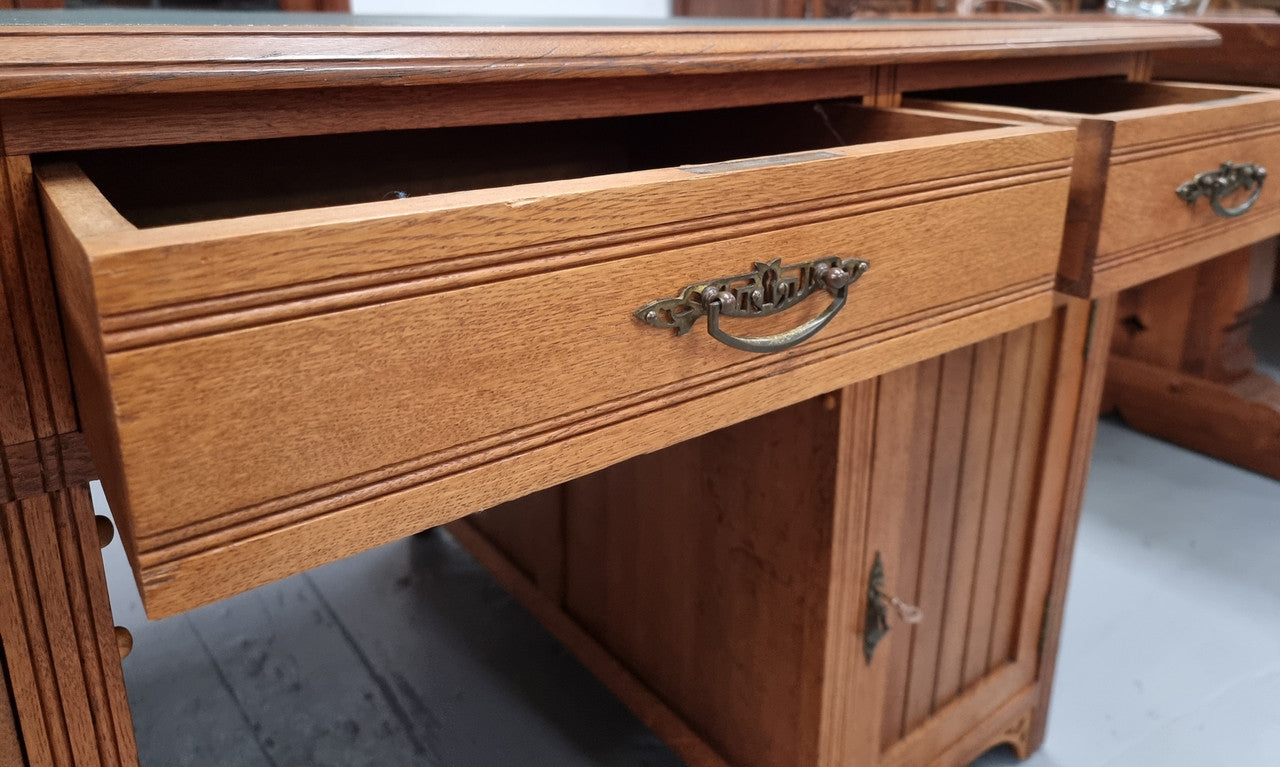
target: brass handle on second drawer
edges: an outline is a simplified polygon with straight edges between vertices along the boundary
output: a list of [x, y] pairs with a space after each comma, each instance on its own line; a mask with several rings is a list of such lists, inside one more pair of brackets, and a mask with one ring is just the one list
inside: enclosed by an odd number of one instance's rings
[[[866, 272], [870, 264], [863, 259], [829, 256], [806, 262], [783, 266], [779, 258], [767, 263], [756, 262], [754, 272], [703, 281], [686, 286], [677, 297], [654, 301], [634, 312], [637, 319], [659, 328], [674, 328], [679, 336], [687, 333], [697, 319], [706, 315], [709, 334], [726, 345], [745, 351], [766, 353], [784, 350], [807, 340], [828, 324], [845, 305], [849, 286]], [[824, 290], [835, 298], [821, 314], [796, 328], [772, 336], [744, 337], [725, 332], [720, 326], [720, 317], [765, 317], [790, 308], [818, 290]]]
[[866, 662], [870, 664], [875, 648], [888, 632], [888, 611], [891, 606], [906, 624], [915, 624], [921, 622], [924, 616], [919, 607], [906, 603], [897, 597], [887, 594], [884, 589], [884, 567], [880, 553], [876, 552], [868, 584], [863, 647]]
[[[1208, 196], [1212, 208], [1217, 215], [1228, 218], [1239, 216], [1248, 211], [1259, 198], [1267, 173], [1266, 169], [1253, 163], [1238, 164], [1231, 162], [1225, 162], [1216, 170], [1198, 174], [1191, 180], [1180, 185], [1176, 190], [1176, 194], [1191, 206], [1202, 196]], [[1239, 205], [1228, 207], [1223, 206], [1222, 199], [1241, 189], [1252, 191], [1251, 195]]]

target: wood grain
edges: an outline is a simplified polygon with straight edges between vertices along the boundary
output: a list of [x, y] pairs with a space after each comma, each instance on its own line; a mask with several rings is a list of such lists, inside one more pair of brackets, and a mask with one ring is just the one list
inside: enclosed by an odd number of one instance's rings
[[0, 273], [10, 309], [10, 318], [25, 383], [33, 436], [39, 438], [74, 431], [77, 427], [74, 404], [70, 397], [70, 385], [49, 264], [29, 157], [5, 157], [0, 166], [0, 232]]
[[[802, 764], [815, 762], [824, 652], [838, 412], [818, 398], [623, 464], [572, 484], [566, 498], [566, 611], [662, 697], [732, 763]], [[718, 479], [804, 476], [804, 482], [724, 481]]]
[[1054, 81], [1081, 78], [1114, 76], [1125, 73], [1130, 69], [1135, 54], [1118, 53], [1107, 55], [1069, 58], [1058, 56], [1035, 57], [1022, 60], [1015, 69], [997, 61], [951, 61], [896, 67], [896, 90], [902, 94], [946, 88], [961, 88], [1002, 83], [1027, 82], [1045, 83], [1050, 89]]
[[29, 153], [207, 141], [225, 141], [322, 134], [504, 124], [732, 107], [802, 100], [856, 97], [868, 92], [869, 66], [809, 70], [598, 78], [585, 90], [580, 82], [556, 80], [511, 83], [443, 84], [390, 88], [376, 86], [191, 94], [178, 97], [151, 94], [0, 100], [5, 146], [10, 151]]
[[715, 751], [653, 692], [566, 613], [561, 603], [551, 600], [506, 559], [503, 553], [464, 519], [449, 524], [450, 533], [527, 609], [594, 674], [687, 763], [699, 767], [719, 767], [729, 764]]
[[1280, 18], [1262, 15], [1233, 19], [1225, 15], [1199, 17], [1197, 24], [1213, 30], [1222, 37], [1222, 45], [1208, 49], [1184, 53], [1176, 50], [1160, 51], [1153, 56], [1153, 76], [1160, 78], [1253, 85], [1280, 85], [1280, 79], [1273, 66], [1259, 66], [1259, 62], [1274, 62], [1280, 49]]
[[992, 58], [1008, 59], [1059, 53], [1079, 55], [1216, 44], [1218, 35], [1191, 25], [1035, 20], [1002, 23], [938, 21], [908, 24], [716, 25], [592, 28], [466, 28], [256, 26], [252, 27], [9, 27], [0, 37], [0, 99], [118, 93], [173, 93], [344, 86], [475, 82], [798, 69]]
[[5, 603], [4, 622], [0, 624], [9, 681], [13, 685], [23, 746], [31, 764], [108, 765], [136, 763], [137, 756], [114, 636], [87, 485], [80, 486], [4, 505], [0, 523], [5, 543], [0, 555], [0, 602]]
[[465, 521], [501, 550], [502, 556], [554, 603], [562, 605], [565, 585], [565, 486], [558, 485], [488, 510], [471, 515]]
[[[1274, 114], [1249, 124], [1244, 105], [1236, 110], [1243, 122], [1241, 129], [1212, 135], [1207, 130], [1197, 142], [1186, 142], [1175, 156], [1151, 156], [1123, 151], [1122, 142], [1133, 139], [1122, 129], [1132, 126], [1121, 123], [1116, 126], [1116, 147], [1110, 170], [1098, 244], [1099, 260], [1095, 293], [1132, 286], [1280, 233], [1280, 204], [1265, 192], [1240, 220], [1218, 218], [1204, 201], [1190, 206], [1171, 196], [1163, 201], [1156, 191], [1175, 188], [1198, 173], [1218, 167], [1228, 156], [1241, 158], [1236, 162], [1254, 162], [1265, 167], [1280, 165], [1280, 131], [1275, 127], [1280, 117], [1280, 101]], [[1155, 139], [1165, 141], [1163, 130]]]
[[832, 537], [827, 626], [823, 680], [822, 714], [818, 726], [818, 764], [869, 763], [863, 756], [873, 752], [880, 726], [877, 709], [860, 706], [856, 702], [875, 698], [883, 684], [883, 661], [864, 668], [863, 640], [866, 629], [866, 599], [870, 569], [864, 566], [866, 543], [871, 527], [880, 518], [870, 509], [871, 457], [875, 445], [877, 400], [880, 396], [880, 380], [872, 379], [844, 388], [839, 394], [840, 424], [837, 467], [832, 514]]
[[[730, 423], [774, 409], [777, 397], [776, 379], [766, 378], [685, 401], [677, 400], [635, 422], [628, 420], [561, 433], [557, 441], [514, 455], [489, 454], [481, 466], [487, 477], [479, 480], [474, 468], [444, 473], [430, 483], [365, 497], [352, 494], [326, 499], [327, 510], [274, 530], [269, 534], [240, 538], [236, 544], [196, 553], [182, 560], [180, 568], [158, 568], [148, 573], [150, 601], [147, 608], [155, 615], [164, 615], [288, 575], [470, 513], [476, 506], [487, 507], [509, 501], [550, 484], [580, 476], [641, 453], [669, 446], [674, 434], [686, 435], [691, 422]], [[980, 318], [955, 317], [942, 325], [914, 332], [909, 336], [878, 340], [862, 354], [812, 361], [790, 370], [787, 393], [792, 397], [812, 397], [829, 390], [832, 381], [854, 380], [892, 368], [904, 358], [924, 358], [944, 352], [974, 336], [1024, 325], [1043, 315], [1043, 304], [1037, 299], [995, 309]], [[376, 527], [368, 525], [371, 517], [380, 521]]]
[[1022, 420], [1029, 391], [1025, 384], [1031, 372], [1031, 345], [1033, 333], [1031, 328], [1023, 328], [1003, 336], [996, 401], [998, 405], [993, 415], [991, 452], [986, 497], [980, 523], [979, 548], [972, 584], [972, 599], [961, 673], [964, 688], [973, 685], [992, 669], [989, 656], [993, 636], [998, 630], [996, 605], [1001, 587], [1002, 564], [1006, 555], [1017, 561], [1022, 551], [1016, 549], [1005, 553], [1005, 534], [1014, 510], [1011, 501], [1016, 462], [1022, 443], [1020, 437]]
[[923, 534], [920, 540], [920, 566], [914, 603], [930, 618], [915, 626], [912, 637], [903, 726], [906, 733], [916, 729], [934, 709], [934, 690], [938, 674], [938, 662], [943, 639], [942, 629], [948, 622], [945, 612], [950, 571], [962, 450], [965, 442], [966, 420], [972, 375], [973, 351], [970, 346], [943, 356], [938, 389], [938, 409], [930, 439], [932, 444]]
[[[38, 614], [38, 603], [33, 595], [31, 569], [25, 536], [16, 537], [21, 532], [16, 524], [5, 532], [0, 552], [0, 606], [0, 635], [4, 642], [7, 670], [15, 701], [23, 701], [23, 706], [16, 711], [28, 760], [36, 764], [71, 765], [72, 761], [66, 721], [62, 718], [61, 705], [56, 693], [56, 684], [45, 625]], [[15, 502], [3, 506], [3, 522], [18, 521], [22, 515], [21, 505]], [[68, 670], [74, 673], [78, 665]]]
[[[772, 376], [893, 337], [934, 327], [954, 313], [983, 315], [1001, 304], [1045, 295], [1065, 203], [1066, 173], [1055, 156], [1070, 145], [1070, 132], [980, 125], [980, 131], [841, 148], [831, 160], [705, 176], [673, 169], [497, 191], [509, 201], [465, 205], [488, 190], [399, 201], [137, 230], [120, 221], [72, 167], [41, 170], [59, 276], [64, 282], [78, 383], [111, 423], [89, 423], [90, 444], [150, 595], [194, 556], [230, 553], [227, 542], [279, 531], [367, 497], [383, 496], [520, 453], [566, 435]], [[687, 284], [785, 254], [787, 262], [847, 251], [851, 241], [873, 261], [873, 274], [855, 286], [858, 314], [838, 317], [816, 341], [783, 354], [748, 359], [697, 333], [677, 340], [629, 317], [636, 307]], [[286, 322], [274, 302], [288, 294], [270, 283], [333, 270], [370, 269], [384, 246], [389, 270], [410, 255], [434, 271], [429, 247], [460, 266], [480, 252], [489, 266], [408, 282], [291, 301], [305, 315]], [[605, 262], [584, 235], [627, 226], [626, 238], [696, 209], [710, 226], [708, 206], [725, 206], [725, 215], [754, 218], [700, 233], [620, 244]], [[953, 120], [911, 113], [858, 123], [862, 110], [847, 109], [835, 125], [893, 137], [917, 123], [955, 127]], [[569, 327], [531, 324], [549, 306], [572, 306], [606, 284], [612, 299], [604, 309], [572, 312]], [[862, 187], [872, 199], [846, 214], [821, 198], [803, 204], [814, 212], [779, 218], [788, 196], [804, 201], [837, 189], [846, 199]], [[809, 302], [798, 317], [780, 316], [730, 332], [774, 332], [817, 314], [822, 302]], [[1011, 167], [1003, 179], [969, 180], [953, 174], [995, 162]], [[574, 235], [556, 257], [529, 247], [539, 229], [548, 238]], [[530, 333], [519, 345], [473, 343], [476, 337], [506, 339], [514, 327]], [[228, 421], [224, 414], [256, 411], [265, 394], [274, 404], [250, 422]], [[235, 248], [219, 229], [262, 231]], [[527, 261], [493, 253], [516, 237]], [[508, 486], [508, 497], [554, 484], [552, 475], [533, 485]], [[938, 238], [938, 232], [978, 230], [982, 236], [961, 241]], [[170, 273], [140, 280], [142, 262]], [[232, 294], [233, 310], [217, 309], [213, 296]], [[404, 202], [424, 212], [390, 218]], [[387, 303], [406, 288], [428, 294]], [[647, 359], [642, 378], [625, 360]], [[148, 314], [140, 300], [153, 306], [186, 301]], [[210, 282], [201, 274], [215, 265], [221, 277]], [[1001, 255], [1019, 240], [1018, 259]], [[1043, 220], [1028, 230], [1027, 209]], [[418, 232], [406, 250], [405, 226]], [[251, 583], [266, 577], [240, 567]], [[312, 281], [303, 291], [331, 290]], [[643, 194], [644, 209], [626, 204]]]
[[[1077, 450], [1076, 421], [1089, 312], [1086, 303], [1064, 304], [1050, 319], [744, 424], [715, 432], [570, 483], [560, 492], [567, 512], [564, 543], [520, 536], [522, 504], [487, 512], [496, 547], [536, 549], [521, 556], [534, 563], [565, 557], [565, 611], [733, 763], [942, 764], [971, 759], [994, 742], [1008, 740], [1024, 749], [1037, 696], [1040, 630], [1072, 450]], [[914, 627], [896, 621], [868, 665], [861, 649], [868, 572], [877, 552], [886, 555], [886, 590], [923, 603], [926, 622]], [[762, 481], [763, 477], [815, 476], [806, 484]], [[792, 626], [819, 620], [825, 639]], [[801, 588], [808, 597], [780, 596], [783, 589]], [[549, 493], [534, 506], [555, 505]], [[976, 677], [964, 677], [975, 658]], [[989, 593], [976, 610], [980, 589]]]
[[0, 357], [0, 401], [0, 530], [0, 647], [3, 651], [5, 685], [10, 692], [23, 761], [13, 762], [35, 765], [136, 765], [136, 749], [110, 618], [110, 611], [87, 484], [94, 471], [80, 437], [29, 158], [9, 156], [0, 161]]
[[[288, 306], [304, 298], [321, 299], [306, 314], [326, 306], [336, 308], [413, 295], [387, 288], [483, 267], [510, 269], [510, 262], [527, 262], [515, 275], [535, 272], [530, 261], [555, 255], [566, 266], [687, 242], [689, 233], [702, 231], [717, 239], [827, 218], [952, 195], [965, 185], [1002, 187], [1060, 175], [1071, 152], [1069, 132], [970, 124], [970, 134], [961, 121], [944, 134], [855, 146], [794, 146], [784, 151], [820, 148], [838, 156], [812, 162], [697, 176], [676, 167], [427, 195], [415, 198], [135, 230], [122, 224], [118, 231], [88, 230], [82, 209], [93, 193], [71, 167], [49, 166], [41, 171], [42, 189], [88, 255], [99, 284], [94, 290], [103, 316], [123, 315], [114, 327], [121, 330], [282, 303]], [[853, 110], [844, 125], [853, 130], [875, 112]], [[186, 311], [153, 316], [144, 311], [187, 305]], [[110, 203], [92, 203], [96, 222]], [[425, 236], [441, 230], [455, 233], [450, 239]], [[205, 333], [220, 326], [206, 323], [194, 328]], [[383, 289], [365, 298], [356, 289]], [[131, 339], [125, 346], [167, 337]], [[230, 327], [257, 323], [247, 316]], [[242, 296], [219, 304], [214, 298]]]
[[[1007, 504], [1008, 511], [990, 531], [995, 539], [990, 549], [1000, 552], [994, 563], [997, 570], [989, 599], [992, 610], [985, 636], [972, 649], [973, 656], [966, 659], [971, 669], [983, 664], [982, 649], [986, 650], [986, 673], [990, 672], [1017, 658], [1016, 646], [1020, 635], [1018, 621], [1027, 611], [1025, 606], [1029, 596], [1025, 586], [1030, 558], [1028, 538], [1034, 515], [1033, 501], [1038, 489], [1034, 480], [1037, 466], [1043, 458], [1037, 450], [1030, 449], [1038, 435], [1043, 435], [1047, 406], [1054, 401], [1048, 388], [1055, 350], [1051, 327], [1043, 324], [1029, 332], [1024, 349], [1027, 367], [1019, 388], [1024, 390], [1020, 411], [1015, 411], [1017, 427], [1011, 436], [1014, 447], [1005, 457], [1011, 469], [1010, 480], [1002, 498]], [[1022, 361], [1015, 358], [1012, 362], [1016, 366]]]
[[[922, 550], [929, 485], [914, 478], [928, 476], [930, 459], [940, 400], [939, 394], [941, 361], [932, 359], [884, 376], [879, 383], [882, 394], [898, 392], [898, 396], [911, 397], [895, 403], [891, 395], [878, 402], [877, 440], [872, 460], [872, 505], [893, 522], [881, 526], [885, 538], [868, 538], [866, 570], [871, 570], [875, 552], [883, 552], [888, 559], [885, 565], [885, 591], [913, 604], [919, 600], [921, 589], [919, 575], [923, 558]], [[889, 638], [885, 646], [877, 648], [878, 655], [889, 655], [887, 673], [882, 693], [885, 698], [879, 747], [874, 757], [878, 762], [882, 748], [897, 742], [904, 733], [910, 674], [911, 655], [918, 626], [902, 623], [895, 628], [899, 636]]]
[[955, 91], [908, 103], [922, 107], [992, 117], [1074, 125], [1080, 128], [1058, 288], [1077, 295], [1107, 295], [1280, 233], [1280, 207], [1265, 192], [1247, 214], [1235, 220], [1216, 217], [1206, 201], [1187, 206], [1172, 191], [1198, 173], [1215, 169], [1229, 156], [1254, 158], [1235, 162], [1255, 162], [1263, 166], [1280, 164], [1280, 92], [1212, 85], [1083, 80], [1070, 87], [1051, 90], [1029, 86], [1005, 86]]
[[[635, 464], [650, 467], [618, 482], [635, 493], [605, 500], [597, 477], [519, 504], [483, 523], [525, 572], [510, 571], [513, 588], [550, 594], [543, 614], [698, 763], [719, 757], [646, 686], [671, 691], [743, 761], [843, 764], [960, 762], [1000, 738], [1024, 744], [1028, 710], [1042, 718], [1053, 652], [1033, 663], [1044, 608], [1052, 641], [1060, 609], [1043, 598], [1064, 588], [1071, 500], [1083, 482], [1086, 401], [1099, 374], [1082, 372], [1083, 309], [1069, 304], [1044, 322], [1066, 198], [1070, 132], [885, 112], [825, 161], [690, 178], [676, 161], [618, 171], [605, 151], [532, 183], [499, 174], [486, 183], [384, 204], [323, 204], [136, 225], [77, 173], [48, 168], [44, 187], [66, 321], [64, 350], [30, 163], [23, 153], [602, 117], [844, 96], [897, 107], [903, 90], [1140, 72], [1155, 47], [1214, 43], [1215, 35], [1188, 25], [1100, 21], [933, 22], [915, 23], [566, 29], [13, 27], [0, 32], [0, 120], [6, 157], [0, 170], [0, 501], [0, 645], [17, 725], [0, 724], [0, 761], [11, 760], [15, 732], [31, 765], [137, 763], [76, 432], [82, 421], [154, 614], [171, 613], [703, 434]], [[626, 324], [633, 305], [707, 275], [739, 273], [749, 260], [825, 254], [853, 244], [870, 252], [874, 275], [856, 287], [857, 308], [814, 343], [772, 360], [732, 358], [700, 336], [676, 340]], [[1204, 162], [1227, 146], [1272, 152], [1275, 96], [1151, 84], [1114, 124], [1114, 169], [1135, 168], [1105, 199], [1141, 196], [1141, 177], [1173, 174], [1173, 155]], [[1266, 197], [1252, 217], [1229, 224], [1183, 220], [1152, 206], [1151, 251], [1120, 224], [1094, 244], [1082, 215], [1071, 247], [1119, 255], [1088, 289], [1106, 291], [1280, 227]], [[925, 597], [933, 624], [894, 632], [868, 667], [858, 653], [869, 562], [883, 549], [893, 585]], [[663, 488], [658, 468], [692, 455], [723, 479], [725, 456], [821, 475], [813, 486], [710, 483], [688, 466]], [[595, 628], [644, 667], [642, 685], [554, 605], [575, 594], [595, 613]], [[594, 533], [620, 554], [609, 581], [583, 583], [599, 552], [566, 545]], [[800, 135], [782, 120], [708, 133], [715, 142]], [[709, 539], [722, 558], [675, 557], [661, 526], [690, 531], [683, 545]], [[777, 439], [757, 453], [750, 418], [797, 403], [765, 418]], [[743, 631], [730, 637], [698, 631], [703, 613]], [[643, 623], [614, 606], [629, 601], [672, 621]], [[615, 505], [631, 526], [596, 515], [563, 511]], [[514, 129], [485, 150], [521, 147]], [[1039, 320], [1034, 331], [968, 346]], [[689, 498], [708, 501], [692, 518], [679, 515]], [[839, 132], [850, 126], [843, 106], [828, 115]], [[689, 568], [713, 570], [712, 582], [681, 577]], [[653, 499], [667, 499], [657, 515], [640, 512]], [[163, 166], [160, 148], [141, 167]]]
[[81, 432], [71, 432], [26, 442], [0, 445], [0, 503], [19, 500], [91, 481], [96, 475], [86, 443]]
[[1280, 383], [1255, 368], [1257, 360], [1249, 344], [1251, 320], [1269, 296], [1277, 259], [1274, 238], [1121, 293], [1118, 305], [1118, 320], [1111, 352], [1118, 361], [1104, 391], [1105, 410], [1117, 409], [1132, 426], [1185, 446], [1274, 477], [1280, 474], [1280, 463], [1275, 462], [1276, 424], [1280, 422]]
[[1262, 373], [1250, 373], [1230, 383], [1222, 383], [1117, 355], [1111, 362], [1108, 401], [1113, 403], [1127, 423], [1139, 430], [1272, 477], [1280, 477], [1280, 384]]
[[1061, 513], [1059, 519], [1042, 634], [1043, 640], [1038, 650], [1037, 694], [1028, 736], [1028, 749], [1035, 752], [1044, 741], [1072, 557], [1097, 424], [1097, 408], [1101, 399], [1110, 346], [1109, 342], [1115, 320], [1116, 298], [1112, 296], [1097, 300], [1087, 308], [1073, 300], [1067, 301], [1067, 310], [1078, 316], [1087, 314], [1085, 337], [1089, 339], [1081, 359], [1079, 394], [1066, 469]]
[[13, 701], [13, 695], [4, 672], [6, 665], [2, 646], [0, 646], [0, 760], [7, 764], [20, 765], [26, 761], [23, 749], [22, 737], [17, 727], [17, 714]]
[[974, 347], [971, 382], [968, 391], [968, 411], [965, 418], [964, 439], [959, 458], [959, 477], [944, 610], [941, 620], [941, 641], [933, 687], [932, 710], [937, 710], [954, 698], [965, 684], [964, 663], [971, 632], [980, 633], [983, 618], [975, 618], [973, 612], [974, 594], [978, 591], [977, 574], [989, 484], [988, 473], [994, 448], [995, 412], [1001, 401], [999, 388], [1004, 337], [996, 337]]
[[[993, 720], [1010, 723], [1026, 713], [1037, 677], [1039, 628], [1052, 562], [1049, 552], [1059, 521], [1081, 383], [1080, 351], [1084, 343], [1088, 318], [1078, 307], [1063, 307], [1054, 317], [971, 349], [967, 374], [947, 382], [946, 365], [957, 353], [942, 358], [941, 369], [928, 371], [928, 381], [937, 381], [938, 389], [920, 391], [896, 373], [881, 379], [882, 398], [891, 391], [907, 400], [892, 407], [900, 424], [911, 413], [935, 414], [924, 430], [904, 429], [904, 434], [929, 435], [932, 449], [912, 461], [910, 446], [896, 443], [884, 419], [878, 423], [871, 503], [879, 512], [890, 508], [918, 476], [929, 476], [927, 510], [899, 516], [868, 541], [868, 553], [898, 547], [895, 561], [886, 561], [887, 588], [913, 595], [923, 604], [938, 604], [917, 627], [893, 626], [882, 650], [890, 651], [878, 752], [859, 752], [858, 763], [912, 764], [931, 763], [942, 754], [968, 760], [988, 745]], [[986, 455], [980, 484], [986, 501], [975, 505], [964, 486], [977, 481], [965, 464], [976, 453]], [[956, 604], [930, 594], [963, 595]], [[1015, 709], [1006, 705], [1016, 698], [1025, 702]]]

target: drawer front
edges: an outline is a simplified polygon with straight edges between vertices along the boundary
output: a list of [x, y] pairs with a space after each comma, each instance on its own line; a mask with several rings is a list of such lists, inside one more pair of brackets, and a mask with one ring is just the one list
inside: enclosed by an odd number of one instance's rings
[[1280, 232], [1280, 197], [1274, 179], [1223, 197], [1219, 204], [1230, 217], [1215, 212], [1207, 194], [1190, 204], [1177, 194], [1179, 187], [1227, 163], [1273, 170], [1280, 167], [1280, 91], [1193, 83], [1146, 83], [1109, 80], [1078, 81], [940, 92], [907, 103], [927, 109], [964, 115], [1078, 127], [1067, 227], [1059, 267], [1059, 290], [1081, 296], [1106, 295], [1214, 257]]
[[[123, 229], [85, 176], [64, 165], [41, 169], [50, 233], [68, 320], [79, 397], [104, 414], [87, 428], [94, 453], [153, 615], [171, 613], [331, 560], [1045, 316], [1066, 203], [1071, 130], [1013, 128], [836, 150], [791, 164], [757, 163], [699, 173], [676, 169], [527, 187], [139, 230]], [[644, 324], [633, 313], [696, 282], [746, 273], [758, 262], [796, 263], [833, 256], [868, 260], [870, 269], [848, 288], [848, 303], [813, 339], [773, 355], [740, 351], [709, 336], [704, 318], [686, 335]], [[772, 317], [725, 320], [724, 331], [746, 336], [778, 333], [816, 318], [835, 300], [822, 290]]]
[[[1280, 233], [1280, 191], [1273, 177], [1256, 186], [1249, 183], [1250, 167], [1280, 172], [1280, 92], [1270, 92], [1174, 114], [1118, 119], [1107, 180], [1095, 261], [1093, 294], [1105, 294], [1139, 284]], [[1236, 176], [1241, 183], [1235, 191], [1221, 196], [1215, 212], [1211, 193], [1203, 193], [1189, 203], [1175, 192], [1201, 174], [1212, 173], [1226, 179]], [[1235, 164], [1237, 170], [1222, 170], [1223, 163]]]

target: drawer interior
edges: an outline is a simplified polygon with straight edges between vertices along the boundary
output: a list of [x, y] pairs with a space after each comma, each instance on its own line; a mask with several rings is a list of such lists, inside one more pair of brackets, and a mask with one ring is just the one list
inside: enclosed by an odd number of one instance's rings
[[1245, 97], [1258, 92], [1250, 89], [1151, 82], [1131, 82], [1121, 78], [1088, 78], [1047, 83], [1026, 83], [930, 91], [911, 94], [915, 98], [942, 101], [954, 101], [1050, 112], [1092, 115], [1100, 115], [1141, 109], [1198, 104]]
[[145, 228], [242, 216], [646, 170], [714, 163], [998, 127], [963, 117], [864, 108], [855, 101], [814, 102], [599, 119], [94, 151], [73, 157], [107, 199], [134, 227]]

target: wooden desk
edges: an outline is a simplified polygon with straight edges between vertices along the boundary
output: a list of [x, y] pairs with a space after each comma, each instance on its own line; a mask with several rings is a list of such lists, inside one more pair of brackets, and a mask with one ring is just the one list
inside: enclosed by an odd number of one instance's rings
[[[4, 567], [0, 567], [0, 631], [12, 707], [0, 706], [0, 758], [39, 765], [137, 762], [85, 482], [100, 473], [151, 615], [166, 615], [506, 502], [459, 533], [685, 757], [700, 763], [961, 763], [996, 742], [1013, 742], [1024, 755], [1041, 740], [1068, 557], [1092, 435], [1113, 301], [1054, 296], [1077, 137], [1073, 127], [899, 109], [904, 91], [1149, 73], [1149, 50], [1216, 40], [1194, 26], [1004, 21], [543, 29], [12, 27], [0, 35], [0, 119], [4, 143], [3, 312]], [[1175, 138], [1217, 114], [1268, 115], [1276, 95], [1238, 93], [1146, 115]], [[784, 335], [798, 324], [821, 331], [803, 343], [767, 356], [730, 347], [724, 336]], [[921, 603], [925, 619], [913, 627], [892, 614], [892, 597]], [[711, 337], [710, 320], [736, 310], [749, 316]], [[669, 326], [690, 311], [703, 315], [680, 337]]]

